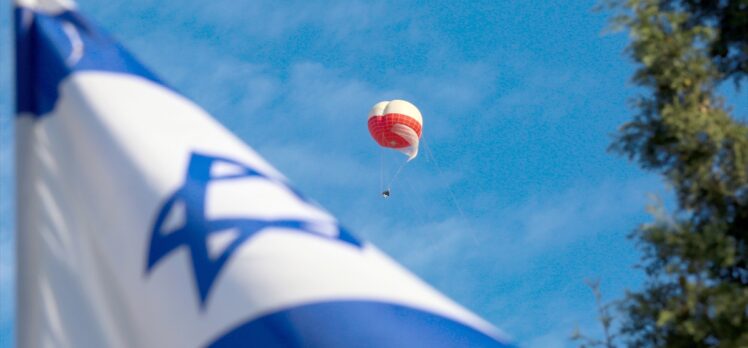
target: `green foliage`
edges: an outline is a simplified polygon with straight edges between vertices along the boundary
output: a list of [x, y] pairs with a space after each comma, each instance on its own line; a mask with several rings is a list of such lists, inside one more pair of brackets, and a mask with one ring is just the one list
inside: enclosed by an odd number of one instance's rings
[[621, 338], [629, 347], [748, 347], [748, 126], [734, 119], [714, 89], [729, 76], [738, 79], [748, 74], [748, 0], [614, 0], [610, 2], [618, 12], [613, 24], [630, 31], [631, 41], [628, 52], [639, 65], [632, 81], [648, 91], [633, 102], [637, 112], [632, 121], [621, 127], [612, 149], [639, 163], [643, 168], [662, 174], [676, 194], [678, 206], [674, 212], [666, 213], [661, 206], [651, 207], [655, 219], [653, 223], [641, 226], [631, 235], [643, 253], [642, 266], [648, 277], [643, 290], [629, 293], [621, 303]]
[[670, 0], [662, 2], [665, 8], [682, 8], [690, 12], [688, 27], [699, 26], [713, 26], [718, 29], [716, 38], [710, 42], [709, 49], [710, 56], [717, 65], [721, 72], [739, 79], [748, 76], [748, 27], [748, 0]]

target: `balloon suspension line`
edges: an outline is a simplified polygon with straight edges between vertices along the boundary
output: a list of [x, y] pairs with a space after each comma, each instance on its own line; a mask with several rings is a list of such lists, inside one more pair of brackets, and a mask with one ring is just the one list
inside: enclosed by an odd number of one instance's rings
[[[394, 174], [391, 178], [387, 178], [387, 183], [385, 187], [385, 171], [384, 150], [380, 150], [380, 187], [383, 198], [387, 198], [390, 196], [391, 192], [392, 185], [399, 175], [403, 169], [411, 160], [406, 161], [400, 165]], [[388, 174], [391, 171], [387, 170]]]
[[[422, 138], [421, 143], [423, 144], [429, 159], [435, 166], [439, 172], [439, 176], [443, 176], [443, 172], [441, 168], [426, 141]], [[457, 199], [450, 186], [448, 184], [446, 187], [448, 191], [453, 204], [457, 209], [463, 221], [467, 221], [462, 208]], [[479, 245], [477, 238], [474, 231], [468, 228], [470, 230], [470, 234], [476, 246]]]
[[389, 182], [386, 188], [387, 191], [391, 190], [392, 183], [395, 181], [404, 167], [410, 161], [406, 162], [405, 162], [399, 166], [399, 167]]
[[384, 193], [385, 188], [384, 187], [384, 152], [380, 149], [379, 154], [380, 152], [380, 191], [381, 189]]
[[382, 167], [380, 178], [380, 186], [382, 190], [382, 194], [383, 198], [388, 198], [391, 193], [391, 189], [392, 185], [399, 175], [402, 170], [408, 162], [404, 162], [406, 163], [401, 164], [395, 173], [387, 182], [386, 187], [384, 184], [384, 166], [382, 162], [381, 169]]

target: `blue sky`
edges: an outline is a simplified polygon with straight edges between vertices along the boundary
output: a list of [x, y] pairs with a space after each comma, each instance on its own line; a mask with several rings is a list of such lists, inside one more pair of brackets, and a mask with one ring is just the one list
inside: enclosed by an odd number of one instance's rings
[[[593, 297], [584, 279], [600, 278], [605, 297], [611, 299], [639, 286], [643, 276], [632, 268], [639, 256], [627, 235], [636, 225], [649, 220], [644, 210], [649, 194], [669, 195], [658, 177], [638, 170], [636, 166], [606, 151], [618, 126], [630, 118], [627, 101], [637, 90], [628, 82], [635, 66], [623, 55], [626, 35], [602, 35], [608, 15], [592, 11], [595, 1], [317, 1], [139, 0], [85, 1], [78, 1], [82, 10], [116, 37], [160, 77], [198, 103], [285, 173], [297, 187], [338, 216], [354, 233], [369, 240], [448, 295], [509, 333], [523, 347], [569, 347], [568, 337], [577, 325], [590, 334], [598, 333]], [[389, 200], [380, 198], [380, 151], [368, 134], [365, 117], [374, 102], [397, 98], [412, 100], [423, 112], [426, 149], [401, 172]], [[11, 79], [9, 12], [6, 5], [0, 9], [0, 201], [0, 301], [0, 335], [7, 335], [12, 325], [12, 222]]]

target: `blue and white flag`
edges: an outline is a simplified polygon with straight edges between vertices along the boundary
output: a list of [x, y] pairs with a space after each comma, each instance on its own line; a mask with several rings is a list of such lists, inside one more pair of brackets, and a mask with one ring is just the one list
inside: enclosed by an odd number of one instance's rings
[[215, 347], [236, 346], [275, 347], [507, 347], [498, 330], [416, 278], [372, 246], [349, 233], [335, 218], [288, 185], [287, 180], [251, 149], [196, 105], [173, 91], [95, 25], [80, 14], [72, 2], [60, 0], [16, 0], [17, 73], [18, 287], [17, 341], [20, 347]]

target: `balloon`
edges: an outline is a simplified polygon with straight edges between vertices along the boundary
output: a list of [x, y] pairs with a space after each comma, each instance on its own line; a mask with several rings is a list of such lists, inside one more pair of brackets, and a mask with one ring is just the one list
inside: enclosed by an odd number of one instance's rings
[[401, 152], [408, 156], [408, 162], [417, 156], [420, 138], [422, 133], [422, 116], [419, 110], [412, 104], [403, 100], [394, 100], [390, 101], [383, 101], [374, 105], [369, 114], [368, 123], [368, 128], [370, 133], [373, 138], [380, 146], [393, 149]]

